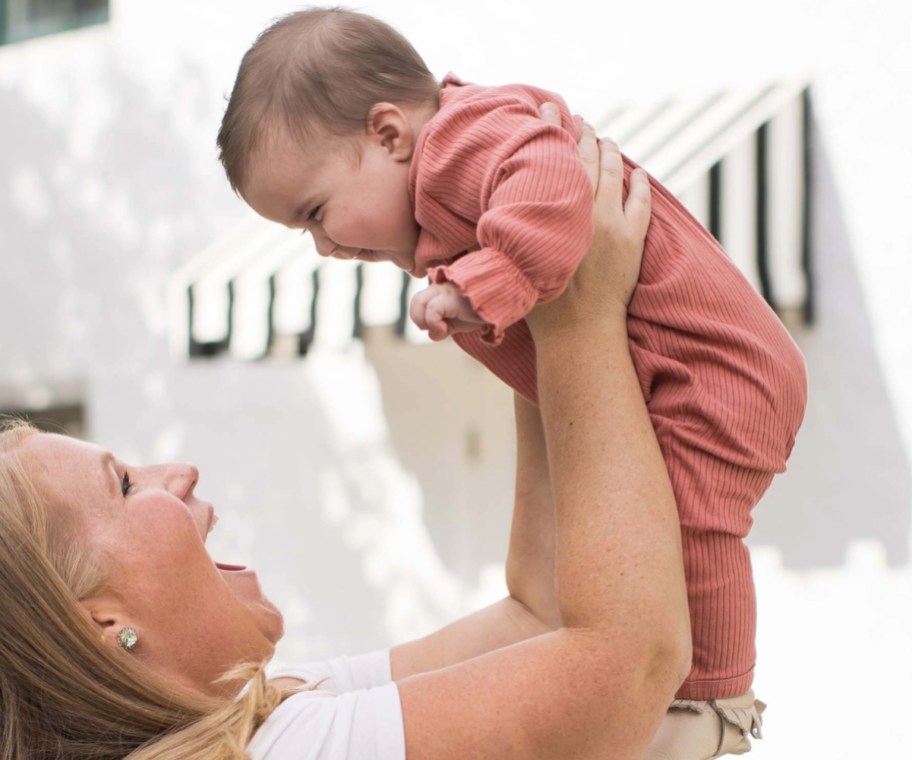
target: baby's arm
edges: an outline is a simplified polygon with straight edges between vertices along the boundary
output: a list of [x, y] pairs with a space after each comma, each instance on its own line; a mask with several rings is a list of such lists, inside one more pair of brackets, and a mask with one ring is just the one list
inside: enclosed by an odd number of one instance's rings
[[410, 317], [419, 328], [427, 331], [431, 340], [440, 341], [457, 332], [470, 332], [486, 324], [477, 314], [468, 299], [459, 294], [459, 290], [453, 283], [445, 282], [432, 284], [414, 296], [410, 305]]
[[481, 336], [495, 344], [509, 326], [525, 317], [534, 305], [553, 299], [563, 291], [591, 242], [592, 189], [577, 153], [573, 132], [541, 121], [535, 107], [519, 98], [505, 97], [492, 101], [468, 102], [455, 108], [451, 120], [427, 136], [422, 164], [429, 177], [423, 185], [430, 208], [443, 207], [463, 219], [474, 218], [476, 239], [480, 249], [428, 270], [432, 282], [455, 284], [485, 324]]

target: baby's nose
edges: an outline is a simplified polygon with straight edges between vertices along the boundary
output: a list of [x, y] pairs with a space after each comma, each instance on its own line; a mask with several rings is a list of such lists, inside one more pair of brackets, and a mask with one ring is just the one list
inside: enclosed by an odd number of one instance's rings
[[329, 255], [336, 259], [349, 260], [355, 259], [357, 255], [362, 249], [336, 245]]
[[331, 257], [335, 248], [336, 248], [335, 243], [325, 236], [312, 233], [314, 240], [316, 249], [319, 255], [323, 257]]

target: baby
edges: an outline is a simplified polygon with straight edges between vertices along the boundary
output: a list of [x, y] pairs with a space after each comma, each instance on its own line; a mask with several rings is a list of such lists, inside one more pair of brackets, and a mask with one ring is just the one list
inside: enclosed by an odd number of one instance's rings
[[[384, 23], [364, 15], [337, 9], [311, 9], [286, 16], [264, 32], [244, 57], [218, 138], [222, 161], [233, 188], [263, 217], [311, 232], [321, 255], [365, 261], [389, 261], [418, 277], [430, 276], [430, 286], [416, 295], [410, 309], [415, 322], [437, 340], [448, 335], [533, 404], [537, 402], [534, 345], [523, 318], [537, 304], [560, 295], [591, 242], [592, 188], [577, 151], [580, 128], [558, 96], [529, 86], [479, 87], [450, 76], [438, 84], [409, 43]], [[749, 554], [743, 540], [752, 525], [751, 511], [777, 472], [783, 471], [805, 408], [806, 382], [803, 359], [782, 325], [709, 234], [663, 187], [652, 181], [652, 218], [639, 283], [629, 308], [630, 349], [679, 503], [693, 633], [694, 669], [677, 696], [700, 701], [748, 694], [754, 669], [755, 601]], [[560, 106], [563, 128], [540, 119], [539, 107], [548, 101]]]

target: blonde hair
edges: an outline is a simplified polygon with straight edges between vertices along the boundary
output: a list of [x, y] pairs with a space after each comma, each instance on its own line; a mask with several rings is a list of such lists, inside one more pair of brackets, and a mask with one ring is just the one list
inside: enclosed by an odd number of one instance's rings
[[41, 433], [22, 423], [0, 422], [0, 756], [6, 760], [123, 760], [236, 760], [246, 757], [245, 746], [258, 727], [287, 694], [267, 684], [261, 665], [242, 665], [226, 675], [225, 680], [249, 680], [248, 692], [241, 699], [211, 698], [170, 687], [126, 653], [103, 642], [78, 601], [103, 587], [105, 578], [99, 564], [78, 538], [79, 526], [60, 521], [61, 511], [46, 503], [32, 482], [20, 452], [22, 442]]
[[341, 8], [310, 8], [281, 17], [259, 35], [242, 60], [217, 139], [221, 160], [232, 188], [239, 194], [253, 153], [261, 147], [271, 130], [282, 130], [300, 143], [327, 134], [353, 135], [365, 127], [371, 107], [380, 102], [421, 104], [437, 102], [439, 86], [419, 54], [399, 32], [376, 18]]

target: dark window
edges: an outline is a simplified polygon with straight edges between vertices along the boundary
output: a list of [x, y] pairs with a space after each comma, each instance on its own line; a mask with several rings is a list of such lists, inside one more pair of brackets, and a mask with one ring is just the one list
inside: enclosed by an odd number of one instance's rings
[[0, 0], [0, 44], [9, 44], [27, 39], [106, 22], [109, 18], [109, 0]]
[[84, 439], [86, 435], [85, 407], [81, 404], [71, 403], [63, 403], [40, 408], [6, 407], [0, 406], [0, 419], [7, 418], [24, 419], [42, 431], [67, 435]]

